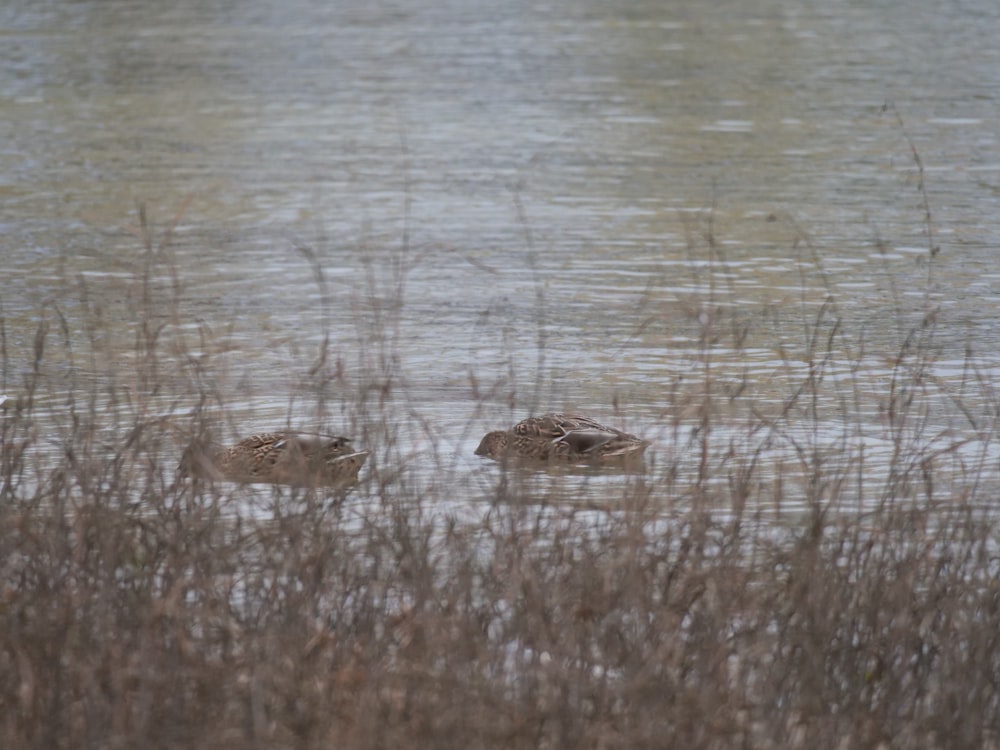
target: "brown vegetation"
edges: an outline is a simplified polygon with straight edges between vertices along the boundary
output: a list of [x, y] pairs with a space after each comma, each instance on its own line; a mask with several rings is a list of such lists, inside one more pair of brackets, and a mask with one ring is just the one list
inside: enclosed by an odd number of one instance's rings
[[[995, 509], [996, 468], [986, 452], [966, 465], [956, 442], [931, 436], [925, 406], [928, 313], [901, 346], [883, 408], [892, 447], [887, 481], [868, 482], [862, 460], [831, 463], [817, 447], [787, 436], [797, 458], [794, 472], [762, 468], [754, 448], [710, 462], [714, 390], [709, 382], [678, 409], [702, 419], [689, 450], [704, 457], [692, 473], [663, 469], [624, 482], [602, 511], [528, 498], [518, 471], [498, 472], [479, 522], [459, 522], [432, 511], [448, 489], [407, 470], [391, 439], [394, 426], [363, 389], [353, 405], [366, 427], [358, 442], [374, 451], [356, 495], [338, 504], [316, 490], [274, 489], [268, 512], [241, 513], [242, 487], [178, 479], [179, 436], [208, 432], [207, 405], [220, 400], [201, 376], [201, 362], [163, 335], [172, 317], [144, 294], [137, 296], [136, 382], [94, 384], [82, 375], [60, 315], [48, 315], [36, 334], [33, 369], [15, 378], [3, 335], [5, 403], [0, 406], [0, 747], [292, 748], [993, 747], [1000, 745], [1000, 596]], [[777, 414], [753, 409], [745, 445], [780, 438], [790, 422], [809, 421], [839, 322], [826, 307], [813, 324], [808, 370]], [[199, 399], [153, 414], [134, 394], [156, 392], [165, 357], [200, 385]], [[68, 364], [54, 422], [40, 407], [51, 357]], [[783, 520], [792, 485], [808, 513]], [[996, 404], [982, 387], [994, 417], [975, 419], [979, 435], [992, 435]], [[370, 387], [389, 389], [384, 373], [373, 372]]]

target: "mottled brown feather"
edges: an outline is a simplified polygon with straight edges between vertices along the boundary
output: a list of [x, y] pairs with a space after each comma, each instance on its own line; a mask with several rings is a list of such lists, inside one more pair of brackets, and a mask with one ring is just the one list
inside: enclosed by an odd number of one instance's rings
[[508, 430], [493, 431], [484, 436], [476, 451], [477, 455], [499, 460], [514, 458], [545, 462], [556, 462], [574, 464], [605, 464], [639, 459], [649, 443], [634, 435], [603, 425], [588, 417], [555, 413], [526, 418]]
[[246, 483], [278, 484], [305, 487], [346, 487], [356, 482], [358, 474], [370, 453], [352, 447], [350, 439], [345, 437], [286, 431], [254, 434], [225, 449], [205, 449], [193, 445], [186, 451], [179, 468], [182, 474], [212, 479]]

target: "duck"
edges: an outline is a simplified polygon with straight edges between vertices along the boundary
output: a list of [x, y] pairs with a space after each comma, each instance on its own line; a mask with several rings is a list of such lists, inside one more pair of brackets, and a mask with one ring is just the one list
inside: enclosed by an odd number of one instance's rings
[[324, 487], [345, 488], [357, 482], [359, 472], [369, 455], [369, 451], [355, 449], [347, 437], [284, 430], [254, 434], [224, 449], [208, 449], [193, 444], [184, 452], [179, 469], [180, 475], [248, 484], [252, 483], [306, 487]]
[[519, 459], [552, 463], [600, 465], [639, 461], [649, 442], [636, 436], [602, 424], [588, 417], [572, 414], [548, 413], [543, 415], [526, 418], [509, 429], [493, 431], [486, 434], [475, 451], [476, 455], [497, 460]]

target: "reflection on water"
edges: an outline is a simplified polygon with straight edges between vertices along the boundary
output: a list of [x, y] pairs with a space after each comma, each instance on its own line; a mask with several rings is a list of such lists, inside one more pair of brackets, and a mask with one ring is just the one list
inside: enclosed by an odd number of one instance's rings
[[[988, 411], [999, 275], [993, 272], [1000, 145], [994, 132], [1000, 16], [989, 2], [965, 4], [974, 25], [923, 1], [899, 10], [844, 2], [672, 4], [634, 0], [623, 6], [573, 2], [489, 6], [464, 3], [180, 2], [161, 7], [127, 1], [7, 5], [2, 11], [5, 76], [0, 85], [4, 259], [2, 313], [8, 335], [3, 390], [14, 391], [31, 370], [33, 334], [40, 314], [61, 314], [76, 355], [55, 369], [86, 371], [91, 382], [136, 377], [136, 311], [142, 309], [177, 338], [223, 398], [231, 429], [281, 426], [291, 419], [364, 422], [349, 404], [367, 378], [385, 378], [385, 414], [401, 424], [411, 452], [438, 451], [448, 470], [484, 487], [496, 477], [465, 448], [492, 424], [555, 408], [621, 417], [630, 429], [662, 442], [659, 466], [687, 467], [707, 382], [721, 435], [761, 411], [790, 446], [794, 418], [819, 420], [815, 442], [846, 448], [837, 419], [860, 425], [867, 436], [882, 430], [901, 365], [897, 355], [917, 334], [931, 375], [921, 396], [937, 430], [956, 441]], [[193, 398], [190, 379], [164, 365], [156, 397], [170, 410]], [[788, 413], [788, 400], [821, 367], [817, 400], [808, 414]], [[559, 478], [576, 497], [600, 498], [617, 478]], [[145, 253], [135, 202], [145, 202], [153, 222], [153, 253]], [[316, 405], [316, 363], [340, 382]], [[889, 458], [865, 437], [865, 466]], [[924, 166], [925, 206], [913, 148]], [[935, 309], [933, 336], [921, 326]], [[66, 384], [53, 378], [51, 399]]]

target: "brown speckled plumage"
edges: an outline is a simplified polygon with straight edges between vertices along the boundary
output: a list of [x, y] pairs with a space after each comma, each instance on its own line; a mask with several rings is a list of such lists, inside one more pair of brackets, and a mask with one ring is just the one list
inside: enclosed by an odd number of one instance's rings
[[195, 446], [189, 447], [181, 461], [180, 471], [184, 474], [206, 478], [244, 483], [278, 484], [305, 487], [346, 487], [356, 482], [359, 471], [369, 455], [367, 451], [356, 450], [346, 437], [287, 431], [254, 434], [226, 449], [205, 449]]
[[555, 462], [571, 464], [607, 464], [641, 460], [641, 454], [649, 444], [637, 436], [603, 425], [587, 417], [555, 413], [551, 413], [536, 417], [529, 417], [507, 430], [489, 432], [481, 441], [476, 451], [477, 455], [500, 460], [513, 458], [544, 462]]

